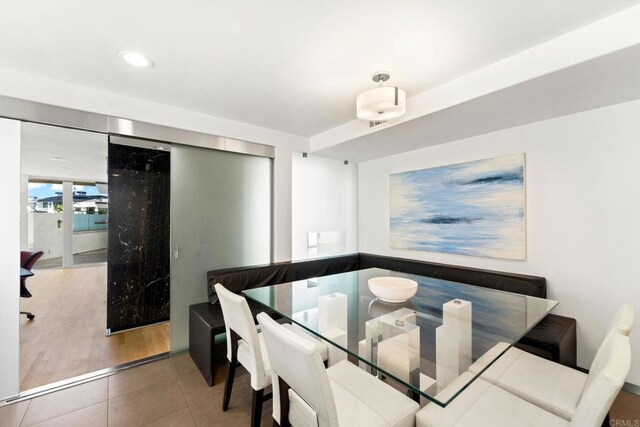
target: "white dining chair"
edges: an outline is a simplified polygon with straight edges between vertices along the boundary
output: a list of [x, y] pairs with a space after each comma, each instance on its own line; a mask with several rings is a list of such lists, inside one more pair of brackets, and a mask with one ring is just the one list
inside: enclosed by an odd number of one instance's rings
[[[245, 298], [230, 291], [220, 284], [216, 284], [215, 289], [221, 305], [226, 330], [227, 342], [227, 358], [229, 362], [227, 376], [225, 384], [222, 408], [224, 412], [228, 409], [235, 376], [235, 370], [239, 363], [250, 373], [250, 384], [253, 390], [252, 405], [251, 426], [260, 426], [262, 403], [270, 398], [270, 394], [265, 395], [264, 391], [271, 383], [271, 372], [262, 334], [257, 331], [251, 311]], [[326, 360], [328, 351], [325, 344], [309, 336], [297, 328], [288, 325], [284, 326], [311, 346]]]
[[607, 359], [603, 354], [609, 351], [609, 338], [612, 334], [619, 333], [626, 336], [630, 334], [634, 326], [635, 316], [632, 305], [626, 304], [619, 309], [610, 323], [608, 331], [600, 346], [591, 366], [589, 375], [571, 368], [556, 363], [531, 354], [514, 347], [510, 348], [506, 343], [499, 343], [469, 367], [469, 371], [474, 374], [481, 372], [487, 365], [508, 348], [509, 349], [482, 374], [482, 379], [498, 386], [511, 393], [569, 421], [573, 418], [580, 400], [585, 389], [593, 379], [594, 374]]
[[[419, 411], [416, 417], [418, 427], [483, 427], [487, 426], [500, 427], [526, 426], [531, 427], [600, 427], [613, 402], [623, 385], [631, 366], [631, 352], [629, 337], [616, 331], [607, 339], [608, 344], [602, 353], [604, 361], [600, 367], [590, 374], [591, 381], [586, 385], [571, 422], [509, 392], [504, 389], [481, 378], [477, 378], [450, 403], [444, 409], [432, 402]], [[465, 372], [435, 397], [441, 401], [447, 401], [476, 375], [470, 372]]]
[[322, 427], [346, 426], [351, 427], [385, 427], [389, 426], [410, 427], [415, 425], [415, 415], [419, 407], [418, 403], [344, 359], [326, 370], [316, 349], [307, 341], [283, 327], [262, 312], [257, 317], [263, 333], [274, 377], [274, 393], [278, 394], [278, 407], [274, 404], [274, 419], [282, 427], [292, 426], [299, 427], [313, 426]]

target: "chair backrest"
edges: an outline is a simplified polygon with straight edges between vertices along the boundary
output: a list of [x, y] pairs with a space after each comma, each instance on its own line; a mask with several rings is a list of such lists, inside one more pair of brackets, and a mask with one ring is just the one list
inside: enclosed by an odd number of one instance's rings
[[38, 260], [43, 256], [44, 252], [40, 251], [35, 252], [27, 251], [21, 251], [20, 255], [22, 256], [20, 261], [21, 267], [31, 271], [35, 265]]
[[251, 373], [251, 384], [254, 389], [259, 390], [265, 387], [265, 374], [263, 358], [255, 323], [247, 302], [245, 298], [230, 291], [220, 284], [216, 284], [215, 287], [222, 310], [227, 336], [227, 357], [229, 361], [232, 361], [233, 344], [230, 329], [234, 332], [248, 344], [251, 366], [245, 368]]
[[616, 313], [610, 323], [608, 331], [596, 353], [589, 370], [589, 376], [585, 385], [585, 391], [596, 375], [603, 367], [607, 363], [610, 344], [609, 341], [612, 335], [621, 334], [628, 337], [634, 328], [635, 315], [633, 307], [629, 304], [624, 304]]
[[320, 354], [315, 346], [276, 322], [264, 313], [260, 313], [257, 318], [262, 329], [270, 363], [273, 374], [286, 382], [293, 392], [303, 400], [315, 413], [318, 427], [333, 426], [338, 426], [337, 410], [328, 375], [326, 371]]
[[629, 337], [618, 332], [616, 332], [607, 337], [605, 346], [600, 354], [604, 360], [590, 370], [588, 380], [573, 418], [570, 425], [577, 427], [600, 427], [616, 397], [623, 386], [631, 365], [631, 351]]
[[611, 321], [609, 325], [609, 331], [616, 329], [622, 334], [628, 336], [630, 335], [633, 329], [635, 321], [635, 314], [633, 306], [629, 304], [623, 304], [618, 310]]

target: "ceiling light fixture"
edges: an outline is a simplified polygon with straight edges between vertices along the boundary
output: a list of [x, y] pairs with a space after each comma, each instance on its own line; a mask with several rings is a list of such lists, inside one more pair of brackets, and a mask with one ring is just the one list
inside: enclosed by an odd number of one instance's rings
[[139, 53], [130, 51], [123, 51], [119, 53], [120, 58], [129, 64], [136, 67], [143, 68], [151, 68], [155, 65], [150, 59]]
[[372, 80], [380, 86], [362, 93], [358, 96], [356, 101], [357, 117], [375, 124], [399, 117], [406, 112], [406, 96], [405, 92], [397, 87], [384, 87], [383, 84], [390, 79], [390, 74], [386, 72], [377, 72], [372, 76]]
[[66, 160], [62, 157], [50, 157], [50, 160], [57, 161], [64, 161]]

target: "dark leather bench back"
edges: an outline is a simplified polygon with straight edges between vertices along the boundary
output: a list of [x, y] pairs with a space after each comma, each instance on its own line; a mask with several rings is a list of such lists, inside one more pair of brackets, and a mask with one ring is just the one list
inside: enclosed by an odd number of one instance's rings
[[374, 268], [374, 267], [435, 278], [445, 280], [469, 284], [482, 287], [511, 292], [535, 297], [546, 298], [546, 279], [542, 277], [479, 269], [467, 267], [442, 264], [369, 254], [360, 253], [360, 269]]
[[220, 283], [228, 289], [237, 293], [247, 289], [284, 283], [346, 272], [359, 269], [359, 254], [354, 254], [292, 262], [284, 262], [258, 266], [243, 267], [209, 271], [207, 275], [209, 302], [216, 303], [217, 297], [213, 287], [216, 283]]
[[209, 301], [214, 304], [217, 300], [213, 286], [219, 282], [235, 293], [246, 289], [267, 286], [346, 272], [374, 267], [463, 283], [537, 297], [546, 298], [546, 279], [542, 277], [487, 270], [370, 254], [360, 253], [339, 256], [292, 262], [284, 262], [265, 265], [233, 268], [209, 271], [207, 275]]

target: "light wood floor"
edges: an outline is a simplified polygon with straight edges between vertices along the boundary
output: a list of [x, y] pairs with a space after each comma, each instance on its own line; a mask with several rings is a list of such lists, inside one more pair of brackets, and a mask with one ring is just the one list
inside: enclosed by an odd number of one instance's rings
[[20, 316], [20, 391], [25, 390], [151, 356], [169, 351], [169, 327], [167, 323], [138, 329], [106, 337], [106, 264], [102, 265], [61, 269], [35, 270], [35, 275], [27, 280], [27, 287], [34, 296], [29, 299], [21, 299], [21, 311], [32, 311], [36, 317], [29, 322], [24, 314]]

